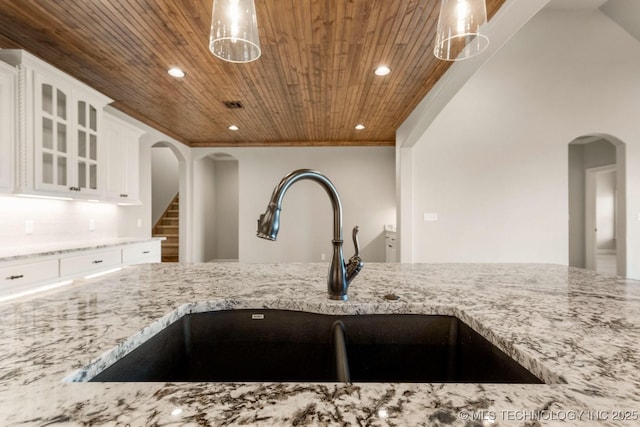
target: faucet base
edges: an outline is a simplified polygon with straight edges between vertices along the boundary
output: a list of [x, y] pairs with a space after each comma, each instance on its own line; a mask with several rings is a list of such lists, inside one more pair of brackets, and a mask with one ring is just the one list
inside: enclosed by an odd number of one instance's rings
[[344, 301], [348, 300], [348, 295], [342, 295], [338, 296], [334, 295], [329, 295], [329, 299], [334, 300], [339, 300]]

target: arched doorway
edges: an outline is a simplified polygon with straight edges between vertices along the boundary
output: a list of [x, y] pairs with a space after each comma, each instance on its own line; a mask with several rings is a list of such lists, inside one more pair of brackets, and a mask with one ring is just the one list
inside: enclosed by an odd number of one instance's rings
[[194, 257], [197, 261], [210, 262], [233, 262], [239, 260], [239, 163], [237, 159], [225, 152], [218, 152], [208, 155], [194, 162]]
[[159, 142], [151, 146], [151, 172], [152, 236], [166, 238], [162, 242], [162, 262], [180, 262], [180, 242], [181, 226], [184, 222], [184, 209], [180, 209], [181, 203], [179, 195], [181, 182], [180, 175], [180, 160], [173, 146], [165, 142]]
[[625, 144], [613, 136], [601, 134], [580, 136], [569, 143], [568, 169], [569, 173], [569, 265], [577, 267], [591, 269], [602, 273], [626, 276], [626, 192], [625, 169], [626, 161]]

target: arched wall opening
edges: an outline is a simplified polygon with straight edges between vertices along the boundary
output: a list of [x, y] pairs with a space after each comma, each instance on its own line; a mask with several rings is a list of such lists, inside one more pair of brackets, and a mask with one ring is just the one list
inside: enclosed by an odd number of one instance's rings
[[198, 262], [234, 262], [239, 260], [239, 161], [229, 153], [215, 152], [194, 161], [194, 229], [199, 230], [194, 237], [194, 260]]
[[[187, 261], [188, 223], [188, 195], [186, 189], [186, 159], [177, 147], [170, 142], [160, 141], [152, 144], [150, 153], [151, 173], [151, 200], [152, 234], [166, 237], [162, 244], [162, 258], [164, 262]], [[171, 204], [176, 200], [178, 208], [176, 213]]]
[[569, 265], [622, 276], [627, 276], [626, 171], [626, 147], [624, 143], [611, 135], [601, 134], [589, 134], [574, 139], [568, 144], [569, 196]]

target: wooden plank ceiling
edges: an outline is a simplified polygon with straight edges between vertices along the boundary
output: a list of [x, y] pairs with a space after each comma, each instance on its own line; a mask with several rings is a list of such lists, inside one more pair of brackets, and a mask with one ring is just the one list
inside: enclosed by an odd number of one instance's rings
[[[23, 48], [114, 99], [113, 106], [191, 146], [390, 145], [395, 141], [395, 131], [451, 64], [433, 58], [432, 52], [440, 0], [255, 0], [262, 52], [259, 60], [246, 64], [232, 64], [217, 59], [207, 50], [213, 0], [0, 0], [0, 48]], [[188, 75], [181, 80], [170, 77], [166, 70], [174, 65], [182, 68]], [[487, 10], [490, 18], [506, 0], [487, 0]], [[387, 64], [393, 71], [386, 77], [375, 76], [373, 71], [380, 64]], [[243, 109], [226, 109], [223, 101], [242, 101]], [[357, 131], [353, 126], [362, 122], [367, 128]], [[238, 131], [227, 130], [232, 123], [240, 127]]]

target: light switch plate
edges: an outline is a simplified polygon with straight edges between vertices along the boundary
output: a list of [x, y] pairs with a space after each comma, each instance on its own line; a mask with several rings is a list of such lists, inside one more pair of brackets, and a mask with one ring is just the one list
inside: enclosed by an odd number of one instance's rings
[[438, 214], [436, 213], [424, 213], [424, 217], [423, 215], [424, 221], [437, 221], [438, 219]]

